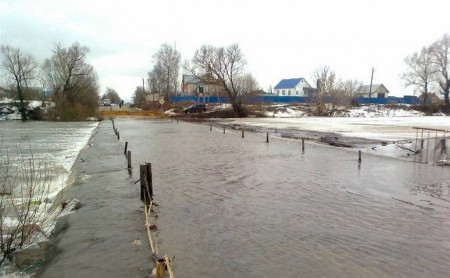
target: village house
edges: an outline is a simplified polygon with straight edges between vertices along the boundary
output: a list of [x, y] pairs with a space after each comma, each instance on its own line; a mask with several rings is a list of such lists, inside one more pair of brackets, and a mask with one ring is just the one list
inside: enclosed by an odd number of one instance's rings
[[209, 96], [216, 96], [223, 95], [223, 88], [216, 84], [211, 84], [213, 83], [204, 80], [208, 80], [206, 76], [202, 77], [203, 81], [198, 76], [194, 75], [183, 75], [182, 79], [181, 92], [181, 96], [186, 96], [193, 95], [197, 96], [199, 94]]
[[275, 86], [273, 90], [274, 94], [278, 95], [279, 96], [300, 96], [304, 97], [308, 96], [308, 92], [311, 88], [311, 87], [307, 81], [303, 78], [293, 78], [291, 79], [283, 79]]
[[363, 85], [358, 88], [356, 92], [357, 96], [367, 98], [387, 98], [389, 94], [389, 92], [383, 84], [372, 84], [372, 86], [370, 89], [370, 85]]

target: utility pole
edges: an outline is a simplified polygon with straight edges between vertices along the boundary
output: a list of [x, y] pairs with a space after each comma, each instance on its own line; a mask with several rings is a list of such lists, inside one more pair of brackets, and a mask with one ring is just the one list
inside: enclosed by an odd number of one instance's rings
[[168, 65], [167, 72], [168, 79], [167, 82], [167, 100], [169, 100], [169, 95], [170, 79], [170, 68]]
[[371, 98], [372, 89], [372, 85], [374, 72], [374, 68], [372, 68], [371, 81], [370, 80], [369, 94], [369, 98]]

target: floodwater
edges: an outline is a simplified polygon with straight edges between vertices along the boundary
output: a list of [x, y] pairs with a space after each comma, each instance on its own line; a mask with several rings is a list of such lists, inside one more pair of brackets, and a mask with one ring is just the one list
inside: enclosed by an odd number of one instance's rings
[[[107, 154], [110, 165], [126, 163], [123, 157], [123, 146], [126, 140], [132, 153], [133, 169], [131, 180], [138, 180], [138, 166], [147, 162], [152, 163], [155, 206], [153, 222], [158, 228], [155, 234], [160, 255], [174, 256], [174, 270], [177, 277], [450, 277], [450, 271], [450, 191], [450, 172], [448, 168], [408, 162], [403, 160], [370, 155], [363, 156], [362, 163], [358, 164], [357, 151], [311, 144], [307, 144], [303, 154], [299, 140], [274, 138], [268, 144], [264, 133], [246, 133], [243, 139], [240, 131], [224, 130], [203, 125], [165, 120], [123, 119], [116, 119], [116, 126], [120, 132], [120, 147], [113, 151], [123, 158], [116, 161], [110, 147]], [[129, 269], [131, 261], [124, 261], [119, 268], [117, 261], [97, 258], [107, 254], [109, 258], [124, 252], [124, 247], [115, 248], [114, 240], [103, 240], [104, 253], [91, 252], [86, 248], [78, 249], [75, 242], [84, 238], [71, 232], [72, 243], [60, 246], [62, 254], [76, 255], [79, 250], [84, 262], [101, 261], [106, 269]], [[125, 178], [126, 170], [117, 165], [105, 166], [105, 173], [113, 170], [118, 180], [91, 179], [87, 188], [118, 188], [119, 183], [129, 187], [131, 182]], [[120, 217], [121, 206], [133, 206], [135, 200], [127, 199], [103, 200], [117, 204], [111, 214]], [[118, 226], [105, 227], [104, 234], [121, 239]], [[114, 138], [111, 123], [104, 121], [99, 128], [99, 135], [106, 131]], [[128, 197], [138, 198], [138, 191], [130, 192]], [[71, 277], [76, 269], [71, 267], [66, 277]], [[71, 226], [76, 227], [82, 219], [73, 221]], [[142, 243], [147, 244], [142, 226]], [[142, 265], [142, 278], [148, 269]], [[70, 256], [63, 255], [70, 266]], [[111, 270], [110, 276], [121, 277]], [[47, 271], [58, 277], [58, 272]], [[101, 139], [94, 144], [102, 145]], [[76, 257], [77, 264], [82, 259]], [[104, 217], [99, 213], [97, 219]]]
[[48, 169], [51, 180], [50, 197], [55, 195], [71, 181], [68, 181], [71, 169], [80, 151], [86, 144], [95, 128], [99, 124], [96, 122], [56, 122], [34, 121], [20, 122], [22, 121], [0, 121], [0, 161], [6, 162], [8, 156], [10, 165], [14, 169], [21, 166], [18, 160], [25, 160], [25, 165], [29, 159], [33, 159], [34, 167]]
[[[139, 199], [139, 165], [149, 161], [152, 165], [155, 207], [152, 221], [158, 228], [153, 232], [160, 255], [175, 256], [173, 266], [176, 277], [450, 277], [450, 173], [449, 168], [408, 162], [404, 160], [368, 154], [364, 154], [359, 164], [357, 150], [339, 148], [307, 142], [303, 154], [300, 140], [285, 138], [272, 138], [266, 143], [266, 133], [246, 132], [243, 139], [240, 131], [215, 127], [178, 121], [119, 118], [114, 122], [120, 133], [120, 141], [115, 137], [110, 120], [101, 122], [86, 148], [81, 153], [73, 171], [75, 182], [64, 194], [65, 199], [78, 198], [83, 205], [80, 209], [59, 221], [51, 242], [52, 257], [38, 277], [147, 277], [153, 265], [146, 237], [142, 204]], [[125, 141], [132, 153], [133, 172], [129, 175], [123, 153]]]

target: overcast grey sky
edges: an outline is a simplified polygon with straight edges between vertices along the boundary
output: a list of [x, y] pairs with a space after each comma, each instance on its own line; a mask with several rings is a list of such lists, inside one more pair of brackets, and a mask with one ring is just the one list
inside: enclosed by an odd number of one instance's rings
[[75, 1], [46, 0], [0, 0], [0, 43], [13, 46], [31, 54], [41, 63], [50, 56], [55, 43], [59, 42], [66, 47], [77, 41], [91, 49], [88, 60], [95, 68], [99, 76], [102, 94], [106, 87], [114, 88], [122, 98], [129, 99], [137, 86], [142, 85], [142, 79], [152, 67], [152, 56], [164, 42], [176, 45], [182, 56], [182, 60], [192, 58], [194, 51], [202, 45], [225, 46], [235, 43], [239, 44], [247, 61], [247, 68], [265, 90], [276, 85], [283, 78], [305, 77], [310, 83], [313, 71], [319, 66], [328, 65], [343, 79], [357, 79], [366, 84], [370, 83], [371, 67], [375, 68], [374, 83], [383, 83], [393, 95], [400, 96], [414, 93], [412, 88], [405, 89], [399, 77], [405, 70], [404, 57], [437, 40], [450, 31], [450, 0], [406, 1], [382, 0], [375, 1], [361, 0], [328, 0], [302, 1], [279, 0], [273, 1], [253, 1], [239, 0], [217, 1], [212, 0], [114, 1], [79, 0]]

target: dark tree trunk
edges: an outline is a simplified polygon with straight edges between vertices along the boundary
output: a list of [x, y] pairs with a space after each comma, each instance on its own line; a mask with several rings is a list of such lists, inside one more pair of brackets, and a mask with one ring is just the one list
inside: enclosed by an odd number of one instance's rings
[[449, 94], [450, 88], [448, 87], [447, 87], [444, 92], [445, 106], [446, 104], [447, 108], [450, 108]]
[[26, 107], [24, 101], [24, 99], [22, 89], [20, 85], [18, 83], [17, 88], [18, 94], [20, 102], [20, 109], [22, 121], [26, 121], [27, 120]]

